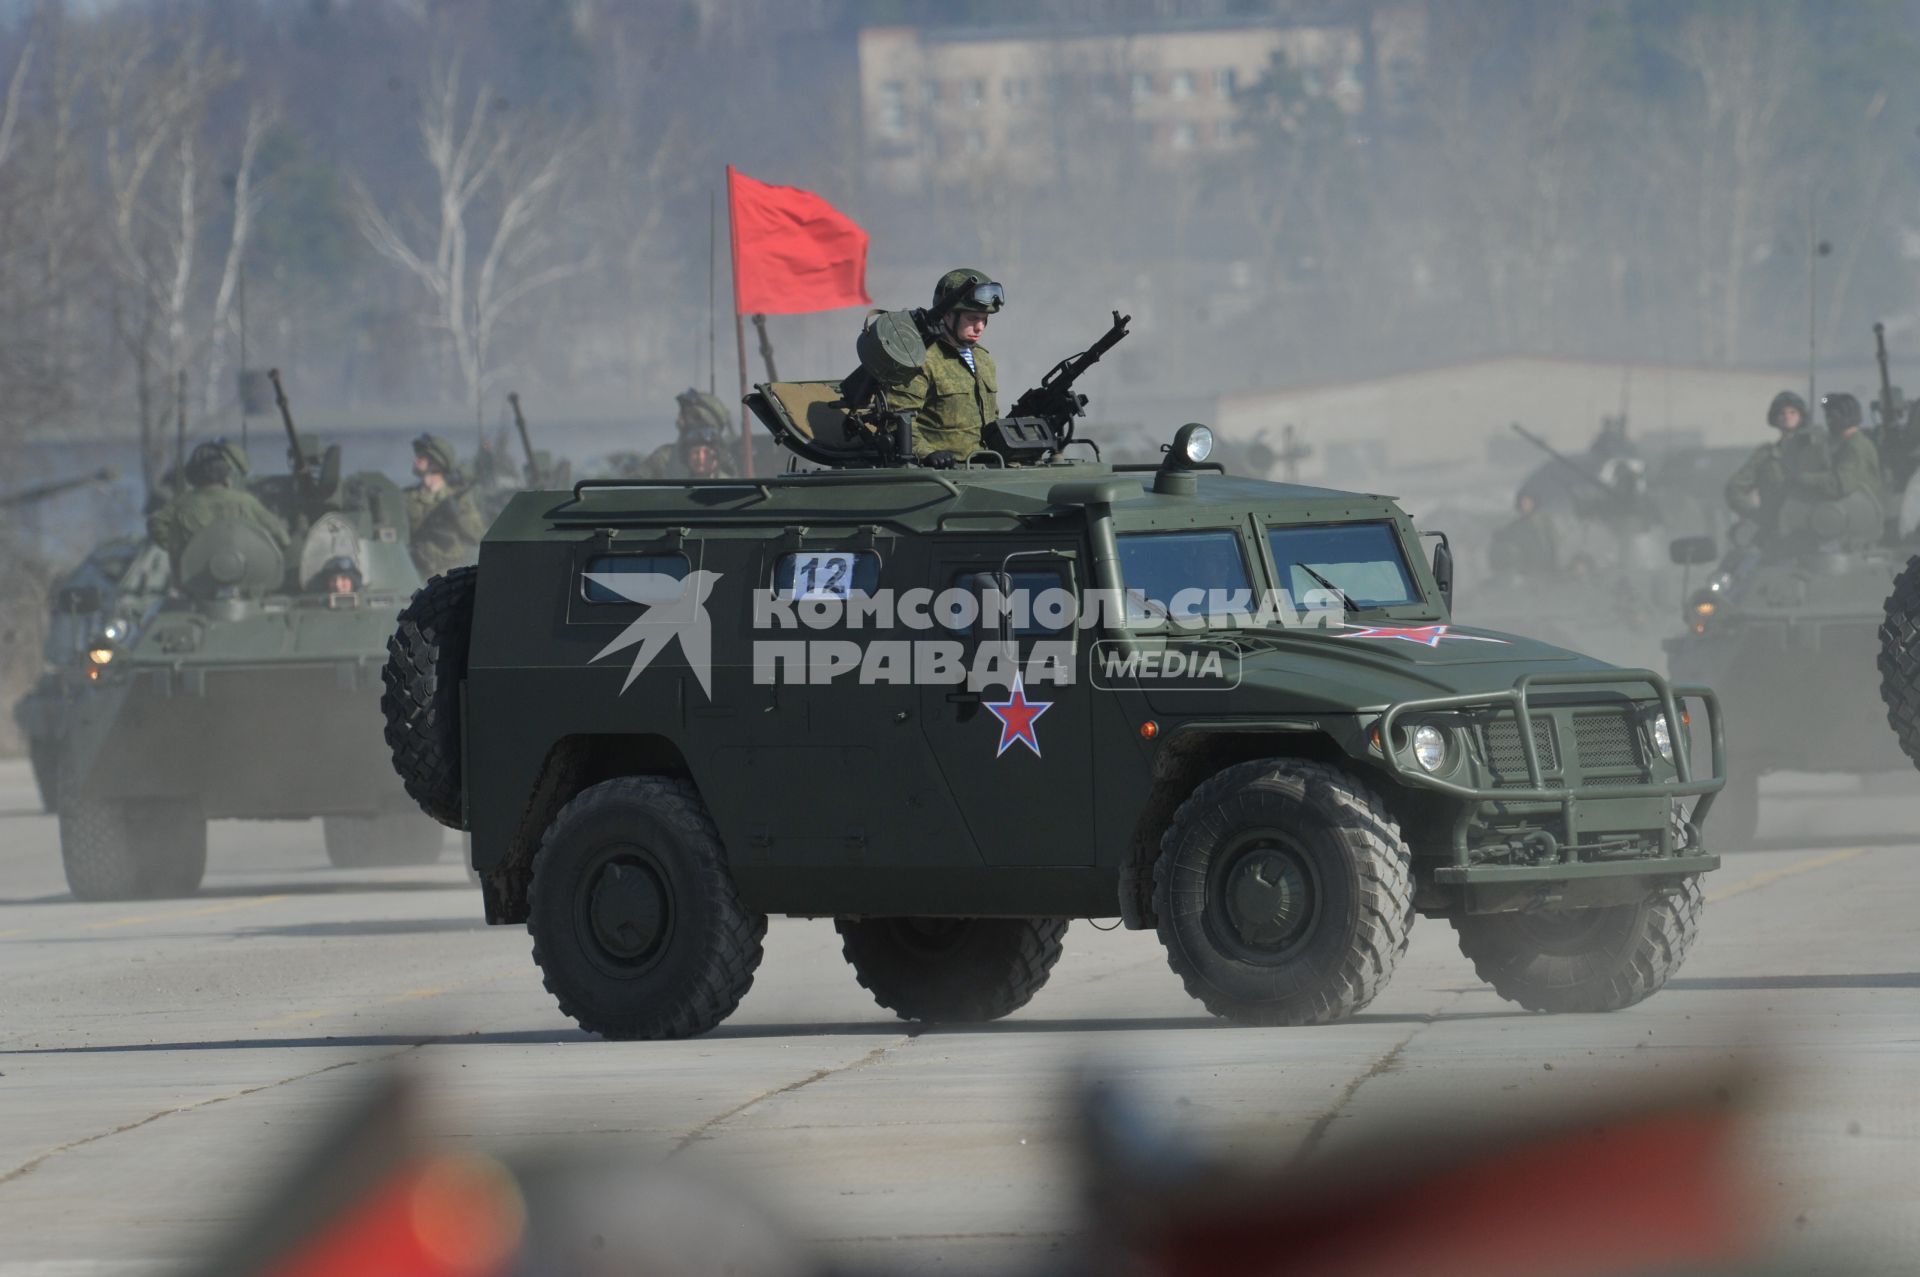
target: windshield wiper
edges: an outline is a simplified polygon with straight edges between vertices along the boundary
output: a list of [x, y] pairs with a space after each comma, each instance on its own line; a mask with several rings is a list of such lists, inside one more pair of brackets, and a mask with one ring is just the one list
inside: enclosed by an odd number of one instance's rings
[[1362, 610], [1360, 606], [1342, 590], [1322, 575], [1304, 563], [1296, 563], [1292, 565], [1308, 575], [1317, 583], [1337, 596], [1348, 613], [1356, 614]]

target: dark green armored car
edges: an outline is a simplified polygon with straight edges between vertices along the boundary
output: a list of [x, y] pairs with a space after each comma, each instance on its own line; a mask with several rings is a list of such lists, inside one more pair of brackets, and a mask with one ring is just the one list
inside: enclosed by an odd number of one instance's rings
[[[950, 470], [891, 463], [884, 431], [870, 465], [730, 482], [588, 482], [514, 497], [487, 535], [476, 566], [433, 579], [403, 614], [386, 669], [387, 738], [408, 791], [443, 824], [469, 831], [489, 922], [527, 923], [549, 990], [580, 1025], [612, 1038], [685, 1037], [723, 1021], [751, 986], [768, 914], [833, 917], [858, 980], [905, 1019], [977, 1022], [1018, 1009], [1044, 984], [1074, 917], [1156, 930], [1174, 970], [1212, 1013], [1252, 1024], [1319, 1024], [1363, 1008], [1387, 982], [1417, 915], [1448, 919], [1477, 969], [1503, 996], [1538, 1011], [1612, 1011], [1659, 990], [1696, 936], [1703, 872], [1718, 866], [1699, 829], [1725, 773], [1713, 695], [1525, 638], [1452, 625], [1444, 538], [1429, 563], [1420, 534], [1391, 498], [1230, 477], [1205, 463], [1206, 429], [1183, 427], [1158, 468], [1066, 459], [1063, 431], [1017, 420], [990, 425], [983, 450]], [[748, 402], [796, 453], [831, 457], [847, 403], [837, 382], [762, 386]]]

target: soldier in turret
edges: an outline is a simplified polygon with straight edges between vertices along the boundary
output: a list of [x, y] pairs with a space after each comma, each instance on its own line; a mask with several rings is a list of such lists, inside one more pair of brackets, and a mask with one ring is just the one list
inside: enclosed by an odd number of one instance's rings
[[284, 523], [241, 485], [249, 468], [245, 449], [222, 438], [199, 444], [189, 458], [184, 473], [188, 487], [148, 516], [148, 535], [167, 552], [177, 575], [183, 554], [196, 533], [217, 523], [238, 522], [254, 526], [284, 552], [291, 543]]
[[431, 577], [476, 560], [478, 543], [485, 533], [485, 523], [459, 480], [457, 453], [449, 442], [433, 434], [423, 434], [413, 441], [414, 456], [413, 469], [419, 481], [406, 490], [412, 558], [423, 576]]
[[977, 268], [958, 268], [943, 275], [935, 287], [932, 311], [934, 330], [928, 342], [925, 363], [900, 389], [888, 391], [888, 406], [894, 410], [913, 412], [913, 453], [924, 464], [940, 469], [962, 463], [980, 447], [985, 424], [998, 418], [997, 372], [992, 355], [980, 343], [992, 314], [998, 313], [1004, 301], [1004, 289]]

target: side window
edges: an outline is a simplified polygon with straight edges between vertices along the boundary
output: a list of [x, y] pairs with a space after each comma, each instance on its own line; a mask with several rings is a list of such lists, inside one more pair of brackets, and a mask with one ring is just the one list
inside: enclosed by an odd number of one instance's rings
[[1239, 535], [1228, 530], [1123, 534], [1117, 539], [1128, 620], [1141, 620], [1167, 612], [1180, 620], [1204, 615], [1209, 594], [1223, 591], [1227, 596], [1250, 590], [1250, 579]]
[[[1069, 579], [1061, 571], [1045, 569], [1012, 570], [1007, 574], [1013, 623], [1012, 632], [1015, 637], [1044, 637], [1065, 633], [1073, 630], [1075, 601]], [[946, 583], [946, 588], [976, 591], [979, 576], [996, 574], [995, 565], [982, 564], [979, 568], [956, 570]], [[968, 632], [942, 621], [943, 627], [954, 633]]]
[[676, 581], [685, 579], [690, 569], [688, 558], [679, 554], [604, 554], [589, 559], [582, 570], [580, 582], [581, 597], [588, 603], [633, 605], [653, 602], [648, 593], [658, 593], [662, 582], [652, 578], [666, 577]]
[[805, 550], [781, 555], [774, 564], [773, 589], [775, 596], [798, 602], [821, 600], [846, 600], [853, 594], [871, 594], [877, 589], [881, 565], [878, 554], [871, 551]]

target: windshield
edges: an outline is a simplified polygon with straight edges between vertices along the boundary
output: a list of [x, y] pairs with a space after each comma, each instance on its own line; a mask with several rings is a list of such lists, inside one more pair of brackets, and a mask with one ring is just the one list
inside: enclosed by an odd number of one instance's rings
[[[1240, 538], [1234, 531], [1207, 531], [1122, 534], [1117, 539], [1129, 621], [1169, 615], [1176, 619], [1198, 618], [1207, 615], [1209, 595], [1218, 592], [1215, 597], [1245, 595], [1251, 584]], [[1151, 604], [1143, 607], [1141, 597]]]
[[1421, 601], [1392, 524], [1385, 521], [1351, 524], [1274, 528], [1267, 534], [1281, 584], [1296, 600], [1330, 587], [1345, 595], [1357, 609], [1413, 604]]

